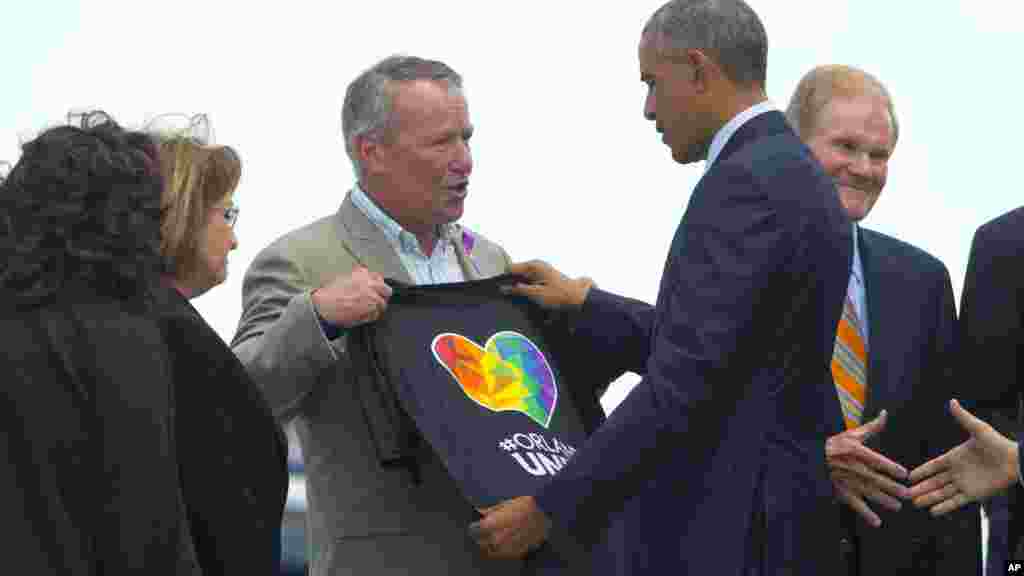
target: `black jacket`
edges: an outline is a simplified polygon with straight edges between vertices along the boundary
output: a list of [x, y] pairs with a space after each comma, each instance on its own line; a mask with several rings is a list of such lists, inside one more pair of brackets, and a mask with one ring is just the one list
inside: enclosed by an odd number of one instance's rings
[[118, 575], [123, 574], [199, 574], [179, 489], [177, 458], [173, 433], [173, 385], [169, 358], [157, 324], [147, 308], [93, 295], [88, 289], [66, 288], [49, 305], [29, 310], [16, 310], [7, 298], [0, 302], [0, 338], [3, 342], [0, 364], [3, 391], [0, 395], [0, 445], [4, 451], [0, 466], [0, 532], [3, 536], [3, 572], [30, 574]]
[[162, 289], [157, 294], [157, 309], [162, 333], [168, 349], [174, 381], [174, 435], [177, 445], [181, 489], [197, 554], [204, 573], [235, 575], [276, 574], [273, 553], [287, 494], [288, 481], [286, 441], [262, 395], [233, 353], [191, 305], [173, 289]]
[[[564, 466], [577, 446], [604, 420], [597, 396], [616, 375], [589, 357], [582, 357], [569, 333], [567, 317], [552, 317], [523, 299], [503, 295], [498, 287], [514, 280], [510, 276], [500, 276], [484, 280], [447, 284], [396, 287], [382, 319], [348, 331], [350, 369], [382, 466], [405, 465], [418, 478], [425, 446], [440, 459], [466, 500], [476, 506], [490, 506], [508, 498], [530, 493]], [[555, 532], [549, 543], [530, 554], [524, 562], [522, 574], [591, 574], [590, 555], [580, 543]]]

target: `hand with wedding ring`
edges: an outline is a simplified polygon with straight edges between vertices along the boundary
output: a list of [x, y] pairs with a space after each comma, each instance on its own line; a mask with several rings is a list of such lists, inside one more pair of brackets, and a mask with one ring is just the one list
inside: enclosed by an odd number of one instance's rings
[[393, 292], [385, 282], [382, 275], [359, 265], [347, 276], [339, 276], [320, 288], [314, 290], [311, 296], [313, 304], [321, 318], [337, 326], [347, 328], [378, 320], [386, 309], [388, 300]]

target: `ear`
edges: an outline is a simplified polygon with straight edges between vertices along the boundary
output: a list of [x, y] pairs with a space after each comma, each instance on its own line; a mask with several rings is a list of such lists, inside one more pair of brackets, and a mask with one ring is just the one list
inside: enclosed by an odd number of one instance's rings
[[717, 65], [703, 51], [696, 49], [688, 49], [686, 52], [686, 62], [691, 69], [692, 73], [689, 79], [694, 86], [695, 91], [699, 93], [704, 93], [710, 90], [712, 84], [718, 71]]
[[387, 152], [386, 147], [382, 144], [381, 139], [377, 136], [369, 134], [364, 134], [357, 137], [356, 142], [355, 150], [362, 163], [367, 174], [371, 174], [381, 172], [387, 164], [384, 160], [384, 156]]

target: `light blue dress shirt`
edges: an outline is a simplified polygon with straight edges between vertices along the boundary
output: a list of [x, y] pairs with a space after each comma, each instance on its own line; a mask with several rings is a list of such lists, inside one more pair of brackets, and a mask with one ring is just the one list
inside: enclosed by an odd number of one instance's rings
[[464, 280], [464, 274], [459, 264], [454, 244], [449, 237], [454, 231], [454, 227], [447, 225], [442, 226], [436, 238], [434, 247], [429, 257], [424, 254], [416, 237], [405, 229], [372, 201], [357, 183], [351, 193], [353, 203], [382, 231], [396, 252], [415, 284], [434, 284], [460, 282]]
[[866, 351], [869, 345], [868, 314], [866, 302], [866, 294], [862, 262], [859, 254], [858, 231], [857, 225], [853, 223], [853, 255], [848, 290], [848, 295], [853, 302], [854, 308], [858, 317], [860, 330], [863, 338]]

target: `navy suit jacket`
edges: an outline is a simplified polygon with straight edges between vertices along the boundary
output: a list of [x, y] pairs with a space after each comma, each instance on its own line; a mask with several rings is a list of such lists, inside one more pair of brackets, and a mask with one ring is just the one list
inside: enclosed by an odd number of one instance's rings
[[[1024, 398], [1024, 206], [995, 218], [979, 227], [974, 235], [961, 300], [959, 325], [961, 381], [969, 383], [961, 399], [964, 406], [1005, 434], [1022, 429], [1021, 403]], [[994, 570], [1003, 571], [1010, 560], [1020, 561], [1024, 554], [1017, 552], [1023, 544], [1020, 537], [1024, 530], [1024, 511], [1009, 505], [1006, 497], [999, 496], [986, 503], [990, 521], [989, 546], [989, 566]], [[1014, 508], [1011, 525], [1007, 526], [1008, 506]], [[1019, 490], [1009, 494], [1011, 502], [1019, 497]]]
[[535, 496], [558, 529], [586, 538], [596, 529], [609, 527], [610, 557], [597, 566], [615, 574], [825, 574], [836, 565], [837, 509], [824, 462], [824, 437], [840, 431], [840, 407], [834, 388], [825, 385], [836, 329], [845, 296], [852, 251], [852, 231], [832, 183], [780, 114], [773, 111], [754, 117], [733, 134], [720, 155], [695, 188], [671, 246], [655, 307], [592, 289], [576, 320], [576, 334], [601, 358], [612, 358], [645, 377], [560, 473]]
[[[887, 429], [868, 441], [867, 445], [911, 470], [966, 439], [946, 409], [950, 397], [958, 397], [952, 372], [956, 364], [956, 320], [953, 294], [948, 271], [939, 260], [912, 245], [859, 226], [858, 242], [863, 267], [869, 332], [868, 347], [868, 397], [864, 412], [865, 422], [876, 417], [883, 408], [889, 413]], [[927, 511], [905, 504], [899, 512], [890, 512], [879, 505], [869, 504], [884, 522], [881, 528], [872, 528], [850, 509], [843, 510], [843, 533], [840, 547], [848, 574], [884, 574], [960, 575], [981, 574], [980, 517], [976, 504], [941, 518], [931, 518]]]

